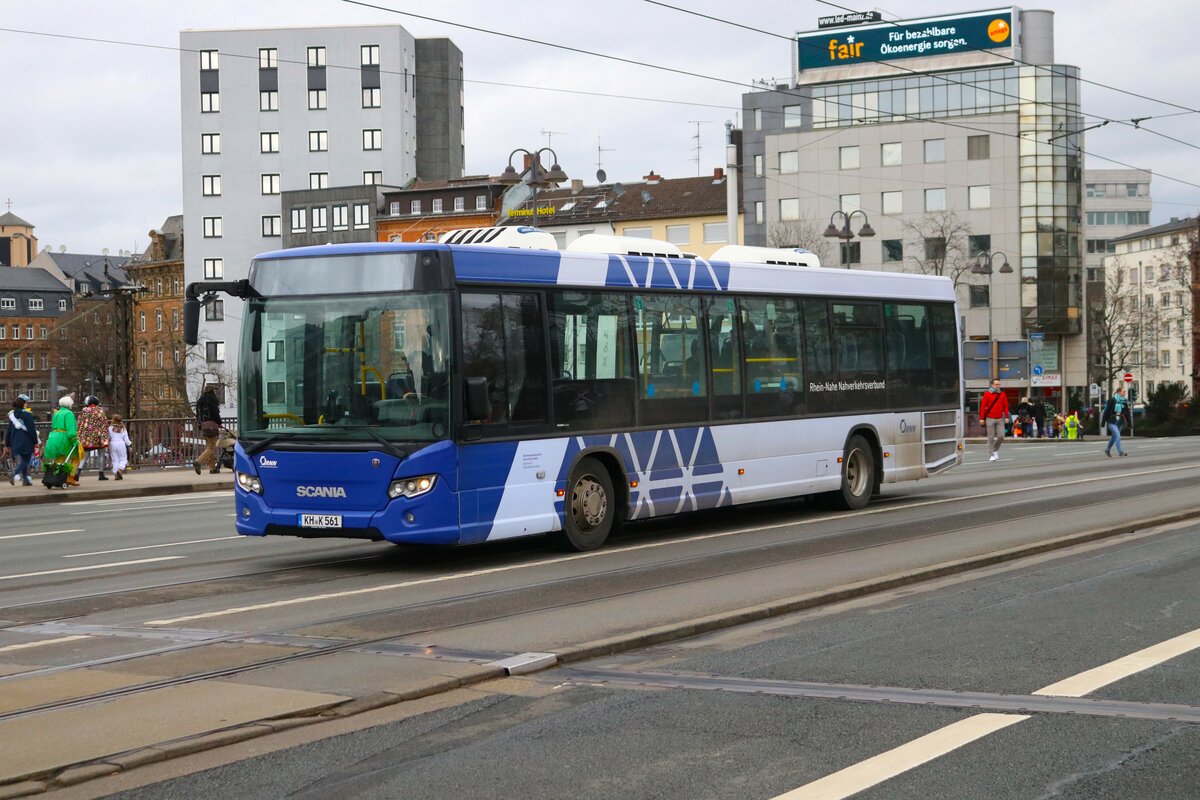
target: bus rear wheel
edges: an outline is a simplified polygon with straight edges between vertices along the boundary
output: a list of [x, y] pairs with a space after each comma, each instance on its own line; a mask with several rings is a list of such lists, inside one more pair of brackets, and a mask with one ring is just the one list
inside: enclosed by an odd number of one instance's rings
[[602, 463], [597, 458], [585, 457], [575, 467], [568, 482], [564, 502], [564, 529], [554, 535], [558, 543], [566, 549], [574, 551], [587, 551], [597, 549], [603, 545], [613, 528], [616, 516], [616, 498], [611, 477]]
[[876, 483], [875, 476], [876, 465], [873, 451], [868, 443], [862, 436], [854, 435], [847, 442], [844, 452], [841, 467], [841, 487], [828, 495], [835, 507], [845, 510], [860, 510], [868, 504]]

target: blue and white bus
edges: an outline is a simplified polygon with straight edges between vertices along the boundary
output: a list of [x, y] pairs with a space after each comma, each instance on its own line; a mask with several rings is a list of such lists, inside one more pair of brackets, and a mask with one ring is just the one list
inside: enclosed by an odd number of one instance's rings
[[241, 534], [346, 537], [404, 543], [466, 544], [547, 533], [572, 550], [593, 550], [624, 522], [767, 500], [822, 494], [844, 509], [862, 508], [885, 483], [921, 479], [961, 463], [963, 428], [959, 344], [954, 288], [948, 278], [819, 268], [812, 256], [763, 248], [730, 247], [710, 260], [685, 255], [668, 242], [587, 236], [560, 252], [550, 235], [528, 227], [454, 232], [447, 243], [375, 243], [296, 248], [256, 257], [246, 281], [190, 284], [184, 311], [189, 341], [197, 339], [199, 306], [223, 291], [246, 299], [239, 365], [236, 527]]

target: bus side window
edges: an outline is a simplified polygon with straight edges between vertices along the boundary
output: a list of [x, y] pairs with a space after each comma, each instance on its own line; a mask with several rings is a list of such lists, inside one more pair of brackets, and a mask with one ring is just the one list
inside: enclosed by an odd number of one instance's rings
[[837, 393], [825, 387], [835, 381], [832, 366], [831, 343], [828, 304], [825, 299], [806, 299], [801, 302], [803, 314], [805, 373], [809, 385], [805, 386], [807, 398], [807, 410], [811, 415], [838, 411]]
[[551, 378], [555, 428], [576, 431], [607, 430], [631, 427], [635, 424], [635, 394], [630, 334], [629, 298], [625, 295], [573, 290], [549, 292], [550, 348]]
[[889, 303], [884, 306], [885, 319], [888, 402], [890, 410], [902, 410], [920, 407], [924, 400], [925, 388], [933, 384], [933, 360], [929, 321], [925, 305]]
[[545, 394], [544, 353], [538, 296], [533, 294], [464, 294], [462, 298], [463, 320], [463, 376], [482, 377], [488, 381], [490, 413], [483, 423], [493, 425], [512, 423], [537, 423], [546, 421]]
[[788, 298], [749, 297], [740, 299], [742, 327], [745, 339], [744, 358], [745, 365], [747, 416], [753, 418], [787, 417], [799, 414], [803, 409], [803, 373], [800, 349], [799, 310], [795, 300]]
[[929, 306], [932, 329], [934, 376], [925, 399], [926, 403], [939, 405], [946, 404], [956, 405], [960, 402], [959, 393], [959, 373], [960, 367], [958, 353], [959, 333], [953, 305], [948, 303], [936, 303]]
[[700, 297], [661, 295], [638, 295], [633, 298], [635, 312], [641, 423], [653, 425], [704, 421], [708, 419], [708, 364], [706, 331], [701, 324]]
[[706, 299], [705, 306], [711, 368], [712, 404], [714, 420], [740, 419], [744, 417], [744, 401], [741, 376], [742, 368], [741, 346], [736, 303], [732, 297], [712, 297]]

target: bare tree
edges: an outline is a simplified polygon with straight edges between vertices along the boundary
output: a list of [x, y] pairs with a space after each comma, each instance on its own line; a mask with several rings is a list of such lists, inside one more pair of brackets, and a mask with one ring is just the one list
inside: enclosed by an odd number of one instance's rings
[[1098, 383], [1103, 383], [1111, 394], [1116, 377], [1133, 363], [1133, 355], [1145, 356], [1139, 352], [1143, 342], [1142, 316], [1136, 287], [1127, 278], [1127, 270], [1121, 269], [1120, 258], [1115, 258], [1106, 266], [1104, 290], [1093, 297], [1089, 311], [1099, 358], [1094, 368]]
[[823, 235], [823, 229], [819, 221], [810, 217], [804, 217], [800, 219], [772, 223], [767, 229], [767, 246], [786, 249], [803, 248], [818, 256], [822, 264], [828, 263], [829, 241]]
[[974, 262], [969, 257], [969, 237], [972, 229], [965, 220], [960, 219], [954, 211], [928, 212], [919, 218], [904, 221], [904, 227], [911, 260], [916, 264], [918, 272], [922, 274], [949, 277], [957, 290], [969, 281], [969, 271]]

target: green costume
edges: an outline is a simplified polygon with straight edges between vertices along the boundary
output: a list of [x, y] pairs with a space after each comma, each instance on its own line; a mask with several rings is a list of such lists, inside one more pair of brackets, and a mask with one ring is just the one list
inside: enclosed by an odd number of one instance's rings
[[43, 452], [44, 463], [48, 469], [52, 467], [59, 471], [65, 470], [69, 476], [74, 473], [74, 465], [78, 460], [73, 457], [80, 448], [77, 433], [76, 417], [70, 409], [61, 406], [53, 415], [51, 423], [51, 430]]

